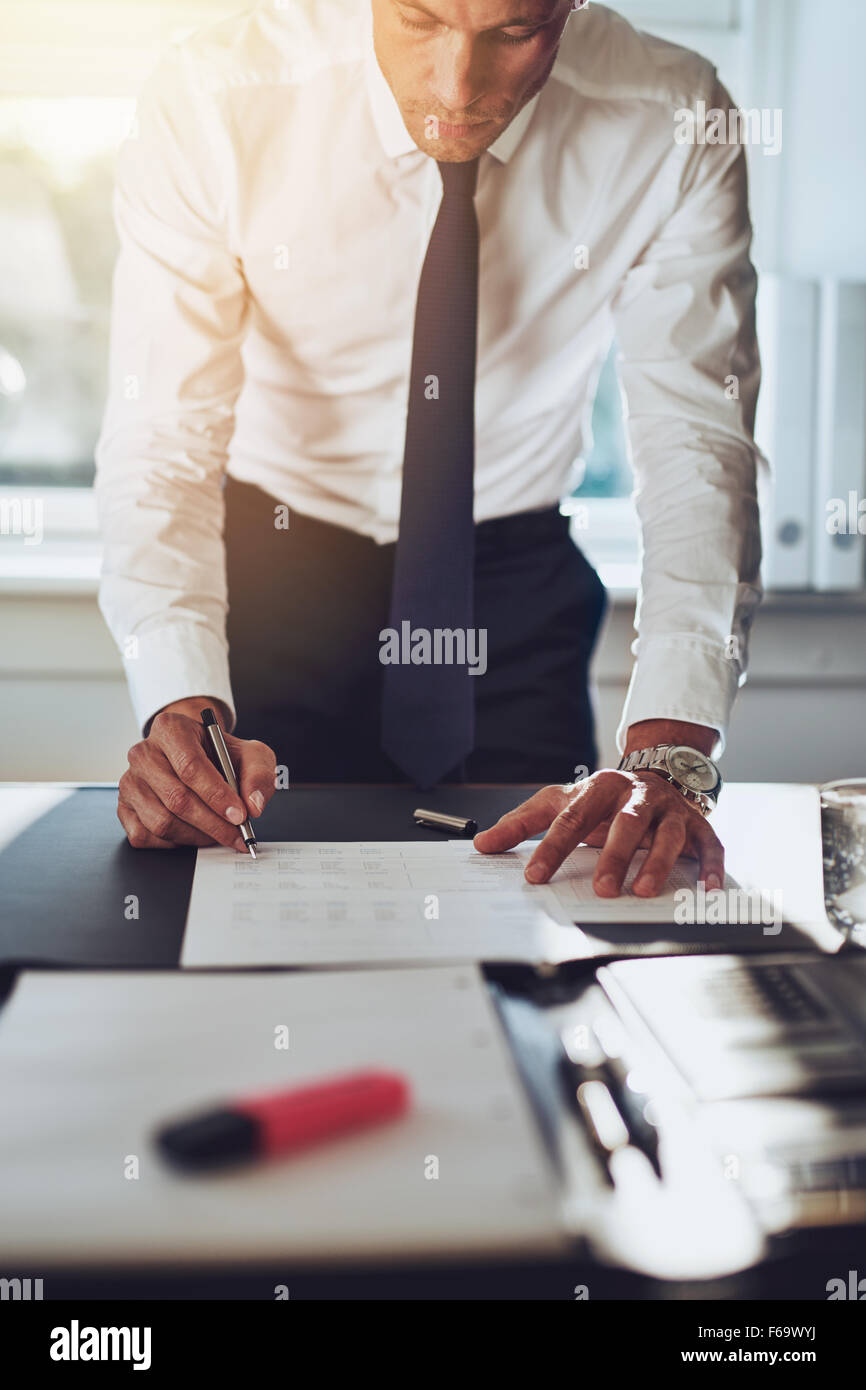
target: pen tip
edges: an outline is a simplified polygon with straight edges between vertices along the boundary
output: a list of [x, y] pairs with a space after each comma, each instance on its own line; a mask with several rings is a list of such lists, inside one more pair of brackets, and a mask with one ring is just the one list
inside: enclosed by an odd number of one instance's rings
[[250, 854], [255, 860], [257, 857], [256, 851], [254, 847], [250, 844], [248, 847]]

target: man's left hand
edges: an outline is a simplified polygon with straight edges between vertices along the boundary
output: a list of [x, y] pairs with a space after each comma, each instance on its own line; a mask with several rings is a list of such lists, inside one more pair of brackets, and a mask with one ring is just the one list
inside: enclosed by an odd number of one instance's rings
[[724, 881], [724, 849], [702, 812], [688, 802], [680, 790], [659, 773], [649, 770], [635, 773], [604, 769], [577, 783], [547, 786], [474, 838], [475, 848], [484, 853], [500, 853], [543, 831], [547, 831], [526, 866], [525, 877], [532, 884], [546, 883], [572, 850], [582, 843], [602, 848], [593, 878], [594, 893], [603, 898], [618, 897], [636, 850], [650, 850], [631, 888], [636, 895], [650, 898], [660, 893], [677, 858], [683, 854], [699, 859], [699, 877], [709, 890], [720, 888]]

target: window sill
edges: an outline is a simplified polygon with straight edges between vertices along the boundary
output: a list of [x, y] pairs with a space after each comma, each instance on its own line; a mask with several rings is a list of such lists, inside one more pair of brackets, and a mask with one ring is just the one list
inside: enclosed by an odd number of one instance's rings
[[65, 596], [96, 595], [101, 563], [101, 547], [95, 542], [84, 541], [61, 544], [44, 543], [40, 546], [29, 547], [20, 542], [12, 543], [4, 540], [0, 547], [0, 595]]
[[[0, 596], [75, 598], [97, 594], [102, 550], [98, 532], [95, 500], [91, 489], [52, 489], [35, 490], [32, 496], [43, 503], [45, 539], [36, 545], [18, 536], [0, 535]], [[605, 586], [611, 607], [634, 607], [638, 584], [637, 523], [630, 499], [577, 499], [563, 503], [563, 511], [572, 516], [572, 537], [597, 570]], [[767, 592], [760, 609], [813, 615], [866, 613], [866, 591], [847, 593], [820, 593], [813, 591]], [[0, 488], [0, 500], [21, 495], [20, 490]]]
[[[44, 488], [27, 493], [28, 503], [37, 502], [41, 509], [43, 538], [37, 545], [20, 536], [0, 536], [0, 594], [67, 597], [97, 593], [101, 556], [95, 499], [91, 489]], [[638, 576], [636, 556], [637, 527], [631, 503], [626, 499], [588, 499], [585, 503], [578, 500], [563, 504], [563, 510], [572, 514], [572, 532], [575, 540], [598, 570], [613, 602], [634, 602]], [[0, 504], [22, 496], [21, 489], [0, 488]]]
[[[0, 543], [0, 596], [75, 598], [97, 595], [101, 560], [101, 548], [97, 542], [83, 542], [27, 548], [20, 544]], [[768, 611], [817, 615], [826, 614], [866, 614], [866, 592], [846, 593], [820, 593], [812, 591], [778, 591], [765, 594], [759, 613]], [[633, 609], [637, 593], [638, 573], [637, 561], [593, 560], [607, 591], [609, 606]]]

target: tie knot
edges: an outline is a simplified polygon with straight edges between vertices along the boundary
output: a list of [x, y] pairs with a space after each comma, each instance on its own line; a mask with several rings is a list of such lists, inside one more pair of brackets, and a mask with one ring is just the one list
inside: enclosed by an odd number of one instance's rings
[[459, 162], [439, 162], [438, 166], [443, 182], [444, 195], [474, 198], [476, 190], [480, 156], [469, 161]]

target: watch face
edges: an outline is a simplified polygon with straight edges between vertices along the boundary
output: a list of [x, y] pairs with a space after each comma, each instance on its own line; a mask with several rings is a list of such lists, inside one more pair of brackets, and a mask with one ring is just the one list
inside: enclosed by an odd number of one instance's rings
[[666, 752], [665, 759], [668, 771], [675, 779], [691, 792], [709, 793], [716, 787], [719, 779], [717, 770], [710, 759], [698, 751], [686, 746], [675, 746]]

